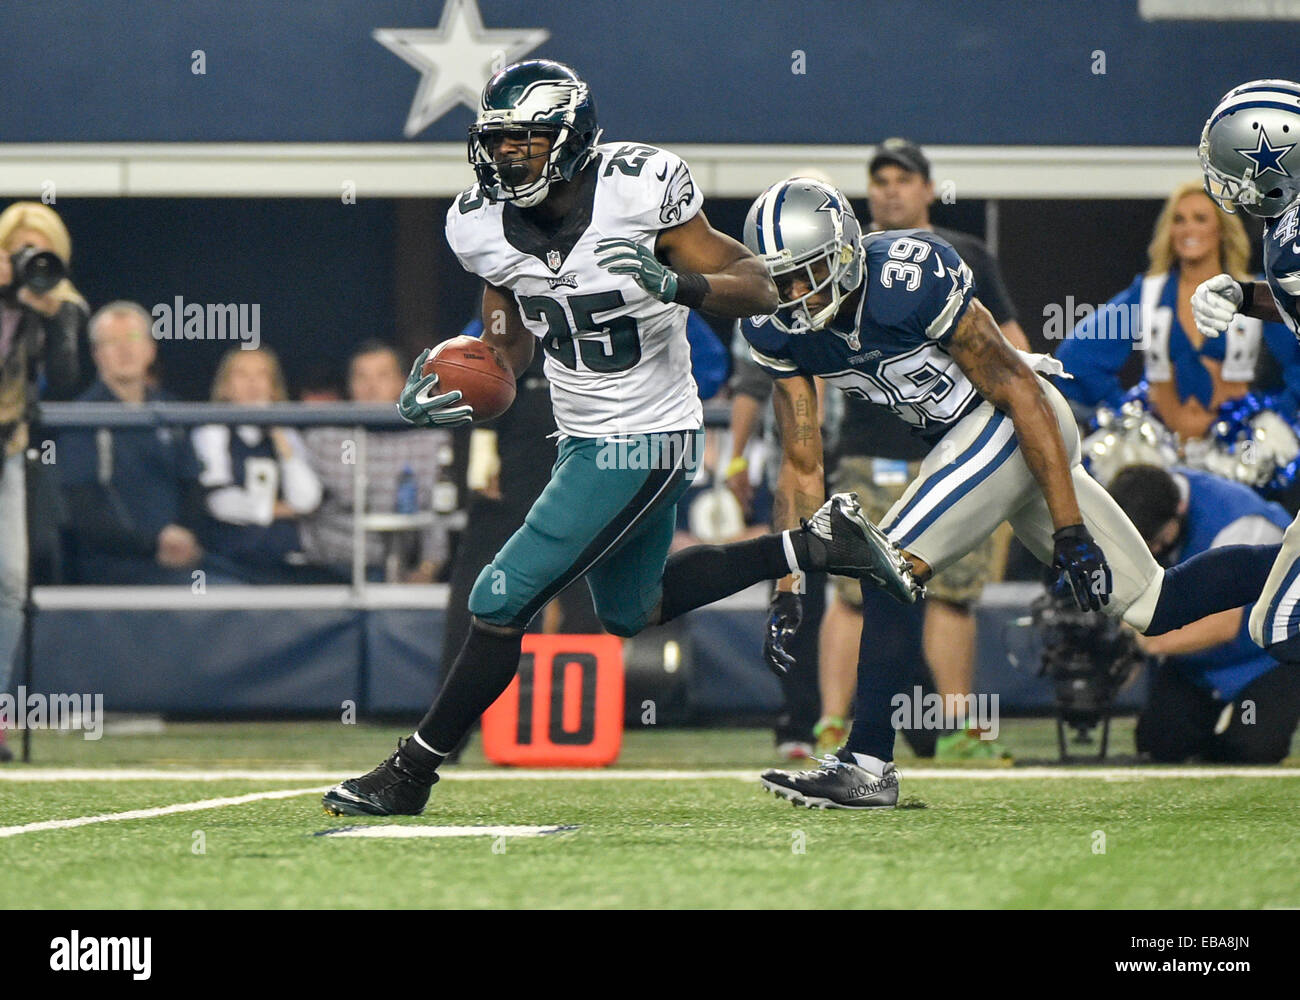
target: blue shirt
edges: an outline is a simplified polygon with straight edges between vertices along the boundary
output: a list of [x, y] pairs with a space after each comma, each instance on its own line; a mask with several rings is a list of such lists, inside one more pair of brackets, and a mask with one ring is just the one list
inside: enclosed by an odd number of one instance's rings
[[[1207, 473], [1184, 468], [1172, 470], [1185, 479], [1189, 486], [1188, 509], [1184, 524], [1179, 562], [1212, 549], [1223, 532], [1249, 518], [1262, 518], [1279, 528], [1278, 537], [1291, 524], [1291, 516], [1279, 504], [1268, 502], [1248, 487]], [[1220, 700], [1233, 701], [1248, 684], [1277, 666], [1277, 662], [1257, 647], [1249, 636], [1248, 625], [1252, 605], [1244, 610], [1240, 629], [1232, 640], [1196, 653], [1168, 658], [1169, 662], [1200, 686], [1214, 692]], [[1220, 545], [1235, 541], [1230, 536], [1224, 536]]]
[[855, 309], [841, 307], [837, 316], [823, 330], [789, 335], [770, 323], [746, 321], [741, 327], [755, 362], [778, 379], [802, 374], [820, 376], [851, 396], [890, 408], [927, 442], [934, 443], [983, 400], [946, 349], [973, 296], [972, 272], [947, 241], [927, 230], [877, 232], [864, 238], [862, 293]]

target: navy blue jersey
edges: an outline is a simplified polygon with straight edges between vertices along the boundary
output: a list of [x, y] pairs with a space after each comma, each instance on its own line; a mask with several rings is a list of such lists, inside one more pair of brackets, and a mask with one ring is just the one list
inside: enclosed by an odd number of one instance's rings
[[260, 427], [237, 428], [218, 425], [209, 425], [195, 429], [190, 440], [204, 469], [199, 481], [207, 488], [218, 491], [234, 487], [248, 498], [237, 519], [216, 507], [213, 496], [209, 495], [208, 514], [198, 532], [201, 543], [207, 549], [238, 560], [259, 564], [276, 564], [301, 547], [296, 521], [273, 516], [275, 501], [286, 499], [280, 460], [270, 436]]
[[1264, 235], [1264, 266], [1265, 276], [1282, 318], [1293, 333], [1300, 337], [1300, 232], [1300, 204], [1296, 204], [1278, 217], [1266, 223]]
[[890, 408], [922, 437], [933, 444], [982, 400], [946, 349], [973, 295], [972, 272], [946, 240], [924, 229], [875, 233], [864, 238], [864, 279], [857, 309], [840, 308], [840, 313], [824, 330], [789, 335], [769, 323], [743, 323], [742, 329], [756, 363], [777, 378], [802, 374], [820, 376], [851, 396]]

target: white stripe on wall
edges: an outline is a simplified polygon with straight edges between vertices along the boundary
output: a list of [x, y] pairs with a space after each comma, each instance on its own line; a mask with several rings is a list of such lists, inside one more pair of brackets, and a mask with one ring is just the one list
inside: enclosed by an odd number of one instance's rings
[[[357, 197], [451, 197], [474, 181], [463, 143], [452, 143], [102, 143], [0, 144], [0, 197], [39, 198], [51, 189], [57, 197], [120, 196], [241, 196], [341, 198], [346, 182], [355, 183]], [[955, 198], [1164, 198], [1175, 185], [1200, 176], [1193, 137], [1182, 147], [993, 146], [928, 145], [936, 187], [949, 183]], [[676, 144], [671, 150], [686, 159], [706, 197], [754, 198], [773, 183], [811, 165], [826, 171], [850, 197], [865, 197], [871, 145]]]

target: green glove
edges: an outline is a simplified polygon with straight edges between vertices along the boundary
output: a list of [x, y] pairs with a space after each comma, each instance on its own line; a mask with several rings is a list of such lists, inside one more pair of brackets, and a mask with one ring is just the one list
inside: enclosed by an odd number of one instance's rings
[[424, 377], [421, 373], [425, 362], [431, 352], [426, 348], [416, 359], [397, 403], [397, 407], [402, 418], [415, 426], [430, 427], [455, 427], [473, 422], [473, 409], [468, 405], [452, 406], [462, 398], [462, 394], [458, 389], [437, 395], [438, 377], [436, 373]]
[[664, 303], [674, 303], [678, 288], [678, 279], [674, 271], [664, 266], [648, 247], [623, 238], [605, 238], [597, 244], [598, 265], [612, 273], [629, 275], [651, 295]]

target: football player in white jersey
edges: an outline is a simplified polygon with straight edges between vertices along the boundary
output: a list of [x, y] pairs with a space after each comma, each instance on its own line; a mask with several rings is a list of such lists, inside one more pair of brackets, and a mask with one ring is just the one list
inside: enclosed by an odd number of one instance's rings
[[[509, 66], [487, 82], [468, 150], [478, 179], [448, 210], [447, 239], [465, 268], [483, 279], [483, 340], [500, 350], [518, 375], [526, 368], [540, 339], [561, 441], [551, 480], [518, 530], [480, 575], [469, 600], [473, 627], [436, 700], [412, 736], [372, 772], [334, 787], [323, 798], [333, 814], [415, 814], [423, 811], [440, 765], [486, 708], [504, 691], [518, 668], [523, 630], [549, 600], [577, 579], [586, 577], [600, 620], [611, 633], [625, 637], [757, 583], [796, 572], [821, 570], [856, 576], [876, 572], [891, 548], [848, 497], [834, 497], [800, 528], [726, 546], [700, 546], [668, 556], [677, 501], [694, 477], [701, 441], [702, 409], [691, 373], [685, 326], [688, 307], [735, 318], [773, 310], [777, 291], [764, 266], [742, 244], [712, 229], [701, 210], [702, 197], [685, 162], [663, 149], [636, 143], [602, 145], [588, 86], [567, 66], [542, 59]], [[435, 375], [420, 374], [427, 352], [416, 360], [398, 408], [416, 426], [454, 426], [474, 419], [458, 391], [441, 392]]]

